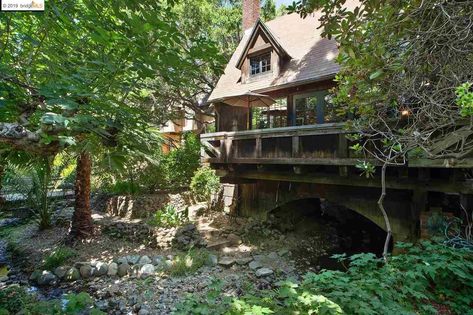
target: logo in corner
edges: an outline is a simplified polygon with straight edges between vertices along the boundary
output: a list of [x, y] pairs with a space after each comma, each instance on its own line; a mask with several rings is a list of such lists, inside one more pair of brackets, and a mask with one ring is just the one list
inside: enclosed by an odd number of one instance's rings
[[0, 9], [2, 11], [44, 11], [45, 9], [45, 1], [43, 0], [0, 0], [1, 4]]

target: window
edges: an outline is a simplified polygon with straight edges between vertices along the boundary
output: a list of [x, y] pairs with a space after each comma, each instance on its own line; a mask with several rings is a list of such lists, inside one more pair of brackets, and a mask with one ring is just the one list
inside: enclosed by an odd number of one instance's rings
[[277, 99], [275, 104], [271, 105], [269, 108], [263, 107], [256, 108], [252, 108], [253, 126], [257, 129], [287, 127], [287, 101], [286, 97], [281, 99]]
[[255, 75], [263, 73], [268, 72], [271, 70], [271, 52], [270, 54], [269, 52], [264, 54], [253, 57], [250, 58], [250, 73], [251, 75]]
[[336, 114], [335, 108], [330, 104], [326, 102], [327, 91], [318, 91], [309, 95], [296, 96], [295, 101], [295, 125], [309, 125], [326, 123], [339, 121], [340, 119]]

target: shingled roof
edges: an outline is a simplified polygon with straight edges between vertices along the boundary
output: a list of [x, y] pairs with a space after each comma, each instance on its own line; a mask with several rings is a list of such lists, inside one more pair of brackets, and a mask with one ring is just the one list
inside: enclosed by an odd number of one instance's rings
[[319, 24], [320, 13], [316, 12], [303, 20], [298, 14], [284, 15], [264, 24], [274, 37], [291, 58], [282, 68], [278, 77], [269, 77], [243, 84], [240, 80], [241, 72], [237, 67], [237, 63], [253, 32], [254, 27], [246, 31], [240, 43], [226, 67], [225, 71], [209, 98], [208, 102], [215, 102], [225, 97], [240, 94], [250, 90], [259, 93], [281, 88], [333, 78], [339, 70], [339, 66], [334, 62], [338, 52], [337, 42], [320, 37], [322, 30], [317, 28]]

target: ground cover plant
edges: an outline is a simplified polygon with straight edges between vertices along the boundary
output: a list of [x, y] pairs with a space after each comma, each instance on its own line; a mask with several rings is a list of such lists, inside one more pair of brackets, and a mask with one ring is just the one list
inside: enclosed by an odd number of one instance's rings
[[182, 315], [192, 308], [196, 310], [195, 314], [207, 314], [211, 309], [213, 314], [364, 314], [437, 314], [439, 308], [446, 309], [453, 314], [473, 314], [473, 253], [467, 250], [448, 247], [442, 244], [425, 241], [418, 245], [400, 243], [397, 246], [403, 253], [391, 257], [388, 264], [372, 254], [366, 253], [351, 256], [337, 255], [338, 259], [348, 265], [347, 272], [326, 270], [319, 273], [307, 273], [300, 283], [289, 281], [280, 282], [277, 290], [252, 292], [240, 298], [233, 298], [222, 296], [218, 293], [218, 289], [211, 290], [204, 296], [190, 296], [180, 306], [179, 311]]

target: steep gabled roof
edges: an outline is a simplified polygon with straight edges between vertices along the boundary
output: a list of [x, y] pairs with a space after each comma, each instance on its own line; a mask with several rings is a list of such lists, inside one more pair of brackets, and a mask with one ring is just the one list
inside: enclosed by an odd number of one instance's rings
[[[209, 98], [208, 102], [216, 102], [227, 96], [240, 94], [249, 90], [258, 93], [262, 93], [272, 90], [333, 78], [339, 70], [339, 66], [335, 61], [338, 51], [336, 42], [322, 37], [319, 19], [322, 13], [316, 12], [303, 19], [297, 14], [284, 15], [266, 23], [256, 23], [254, 28], [247, 30], [226, 67], [215, 88]], [[277, 77], [267, 76], [263, 78], [245, 83], [241, 83], [241, 70], [237, 68], [239, 62], [242, 56], [245, 56], [245, 52], [251, 45], [251, 39], [255, 32], [255, 27], [265, 27], [274, 41], [292, 58], [284, 64]]]
[[241, 69], [243, 64], [250, 49], [260, 34], [264, 34], [269, 41], [272, 47], [278, 54], [280, 56], [284, 58], [290, 59], [290, 56], [266, 26], [259, 18], [253, 27], [250, 35], [241, 53], [236, 65], [237, 69]]

